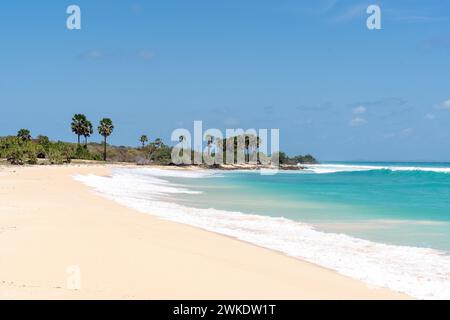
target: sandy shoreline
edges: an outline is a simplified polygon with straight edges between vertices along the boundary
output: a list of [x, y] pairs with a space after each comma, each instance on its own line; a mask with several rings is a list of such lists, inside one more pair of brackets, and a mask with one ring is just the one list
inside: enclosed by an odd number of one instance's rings
[[[401, 299], [409, 297], [384, 289], [370, 287], [365, 284], [312, 264], [220, 235], [139, 213], [96, 195], [87, 187], [71, 178], [78, 174], [108, 175], [111, 167], [98, 165], [74, 165], [62, 167], [0, 167], [0, 299]], [[77, 266], [80, 270], [81, 290], [68, 290], [67, 285], [71, 278], [66, 269], [71, 266]]]

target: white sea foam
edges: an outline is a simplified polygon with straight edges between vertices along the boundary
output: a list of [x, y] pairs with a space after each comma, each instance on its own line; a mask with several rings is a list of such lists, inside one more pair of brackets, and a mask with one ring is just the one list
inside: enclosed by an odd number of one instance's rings
[[440, 167], [413, 166], [392, 166], [388, 165], [384, 166], [376, 165], [363, 165], [341, 164], [316, 164], [312, 165], [301, 165], [306, 167], [306, 171], [309, 172], [321, 174], [344, 172], [366, 171], [379, 170], [404, 171], [419, 171], [441, 173], [450, 173], [450, 168]]
[[177, 176], [186, 178], [211, 177], [212, 173], [200, 171], [193, 173], [185, 171], [173, 171], [165, 172], [149, 169], [116, 169], [111, 177], [103, 177], [92, 175], [75, 177], [75, 179], [92, 187], [101, 194], [131, 208], [168, 220], [186, 224], [226, 235], [264, 247], [282, 252], [290, 256], [296, 257], [335, 270], [344, 275], [358, 279], [372, 285], [384, 287], [422, 299], [450, 299], [450, 257], [442, 252], [431, 249], [389, 245], [354, 238], [347, 235], [321, 232], [306, 224], [296, 222], [283, 218], [277, 218], [211, 209], [199, 209], [183, 206], [170, 202], [172, 197], [182, 193], [197, 193], [181, 185], [170, 183], [160, 178], [166, 176]]

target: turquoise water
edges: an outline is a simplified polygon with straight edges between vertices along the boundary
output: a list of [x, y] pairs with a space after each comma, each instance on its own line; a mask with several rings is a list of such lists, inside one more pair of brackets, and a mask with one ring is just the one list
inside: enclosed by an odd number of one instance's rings
[[92, 175], [75, 177], [101, 194], [135, 210], [167, 220], [184, 224], [225, 235], [313, 263], [376, 286], [384, 287], [422, 299], [450, 299], [450, 163], [327, 163], [319, 165], [308, 166], [307, 170], [282, 172], [275, 175], [262, 175], [258, 172], [197, 170], [164, 170], [156, 168], [118, 168], [113, 170], [111, 177], [105, 177]]
[[214, 178], [208, 177], [195, 179], [183, 178], [165, 178], [169, 181], [187, 186], [192, 190], [201, 191], [200, 194], [178, 195], [171, 200], [184, 205], [197, 208], [210, 208], [276, 217], [281, 217], [310, 224], [322, 231], [345, 234], [368, 240], [384, 243], [438, 249], [450, 253], [450, 163], [352, 163], [329, 163], [319, 166], [314, 166], [307, 172], [280, 172], [275, 175], [265, 176], [255, 172], [219, 172]]

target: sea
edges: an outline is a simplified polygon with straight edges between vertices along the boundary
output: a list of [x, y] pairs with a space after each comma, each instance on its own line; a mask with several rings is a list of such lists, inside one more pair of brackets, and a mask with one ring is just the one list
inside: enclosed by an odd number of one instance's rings
[[301, 171], [281, 171], [271, 174], [262, 174], [258, 171], [182, 170], [178, 169], [168, 170], [152, 168], [115, 168], [110, 178], [91, 175], [74, 177], [93, 188], [98, 193], [131, 208], [168, 220], [182, 223], [229, 236], [334, 270], [343, 275], [363, 281], [370, 285], [387, 288], [420, 299], [450, 299], [450, 163], [400, 162], [327, 162], [308, 166]]

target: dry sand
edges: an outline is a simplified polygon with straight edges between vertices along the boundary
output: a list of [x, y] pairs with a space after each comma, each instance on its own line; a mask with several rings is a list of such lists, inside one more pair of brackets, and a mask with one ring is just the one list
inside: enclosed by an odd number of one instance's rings
[[[333, 271], [262, 248], [220, 235], [175, 223], [164, 221], [146, 214], [139, 213], [97, 195], [92, 190], [71, 178], [77, 174], [109, 175], [111, 166], [72, 165], [61, 167], [0, 167], [0, 299], [403, 299], [409, 297], [384, 289], [370, 287], [363, 283], [340, 275]], [[76, 274], [67, 273], [69, 266], [79, 266], [81, 287], [78, 291], [69, 289]]]

